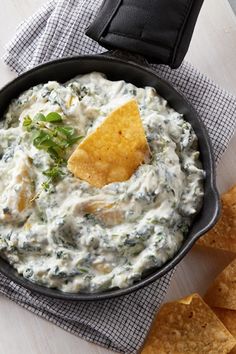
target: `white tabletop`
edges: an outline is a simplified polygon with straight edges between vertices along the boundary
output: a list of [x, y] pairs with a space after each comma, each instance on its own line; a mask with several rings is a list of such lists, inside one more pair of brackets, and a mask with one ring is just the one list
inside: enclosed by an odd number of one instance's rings
[[[236, 19], [229, 5], [227, 0], [205, 0], [187, 57], [189, 61], [223, 87], [236, 95]], [[112, 352], [87, 342], [68, 333], [22, 308], [0, 295], [0, 354], [16, 354], [20, 353], [35, 354], [86, 354], [103, 354]], [[203, 294], [211, 280], [229, 261], [231, 255], [218, 251], [208, 251], [195, 247], [180, 264], [168, 291], [165, 301], [178, 298], [193, 292]], [[0, 0], [0, 56], [4, 52], [3, 47], [12, 36], [18, 24], [25, 18], [33, 13], [45, 0]], [[236, 137], [234, 137], [217, 170], [217, 181], [220, 191], [224, 191], [236, 182]], [[0, 87], [15, 76], [2, 62], [0, 62]]]

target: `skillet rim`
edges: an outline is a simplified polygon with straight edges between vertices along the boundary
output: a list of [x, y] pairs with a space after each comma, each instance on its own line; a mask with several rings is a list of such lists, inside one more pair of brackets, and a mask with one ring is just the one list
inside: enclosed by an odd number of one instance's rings
[[220, 200], [216, 185], [216, 178], [215, 165], [212, 145], [205, 125], [192, 105], [184, 95], [172, 84], [167, 80], [162, 78], [149, 66], [144, 66], [137, 62], [109, 55], [109, 51], [101, 54], [83, 55], [64, 57], [41, 64], [21, 74], [17, 77], [9, 82], [0, 89], [0, 96], [4, 90], [9, 88], [21, 79], [27, 77], [45, 67], [49, 67], [64, 62], [84, 60], [106, 60], [116, 62], [120, 64], [131, 66], [136, 69], [144, 71], [154, 76], [158, 80], [167, 88], [169, 92], [174, 92], [192, 115], [200, 127], [203, 133], [203, 137], [207, 148], [209, 161], [209, 168], [210, 172], [208, 177], [209, 179], [210, 196], [214, 207], [214, 211], [208, 224], [189, 238], [187, 236], [185, 241], [175, 255], [159, 268], [153, 270], [153, 272], [127, 288], [110, 290], [106, 292], [90, 293], [64, 293], [57, 289], [53, 288], [48, 288], [32, 282], [28, 280], [16, 272], [14, 268], [2, 258], [0, 258], [0, 270], [6, 277], [27, 289], [36, 293], [52, 298], [64, 300], [83, 301], [95, 301], [111, 299], [129, 294], [147, 286], [159, 279], [166, 274], [177, 265], [190, 250], [199, 237], [213, 227], [217, 221], [220, 213]]

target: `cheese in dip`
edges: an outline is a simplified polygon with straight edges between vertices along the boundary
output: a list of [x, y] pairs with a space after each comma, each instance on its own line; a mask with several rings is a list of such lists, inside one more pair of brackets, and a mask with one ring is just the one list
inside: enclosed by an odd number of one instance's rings
[[[125, 288], [141, 278], [144, 271], [154, 267], [159, 267], [175, 254], [186, 236], [193, 217], [201, 207], [203, 196], [203, 184], [204, 174], [199, 158], [197, 138], [190, 124], [184, 120], [183, 116], [172, 109], [151, 87], [139, 88], [123, 81], [108, 81], [103, 74], [94, 72], [86, 75], [77, 77], [65, 84], [50, 82], [33, 87], [12, 101], [5, 115], [0, 131], [0, 254], [21, 274], [30, 281], [49, 287], [57, 288], [64, 292], [96, 292], [115, 287]], [[58, 112], [63, 119], [63, 124], [75, 128], [78, 135], [85, 137], [99, 126], [109, 113], [132, 98], [136, 98], [151, 154], [150, 160], [139, 167], [128, 181], [109, 184], [99, 189], [82, 180], [75, 178], [63, 164], [61, 178], [47, 189], [42, 188], [47, 180], [45, 173], [53, 164], [53, 160], [47, 151], [36, 148], [32, 143], [32, 133], [22, 125], [27, 116], [32, 118], [39, 113], [46, 115], [51, 112]], [[105, 213], [103, 207], [93, 214], [91, 205], [95, 204], [116, 206]], [[78, 143], [64, 150], [68, 160]]]

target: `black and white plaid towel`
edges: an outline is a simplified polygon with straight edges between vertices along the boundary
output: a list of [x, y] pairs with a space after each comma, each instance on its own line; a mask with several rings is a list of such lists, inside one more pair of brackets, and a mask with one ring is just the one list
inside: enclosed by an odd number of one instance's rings
[[[146, 288], [124, 297], [94, 303], [61, 301], [34, 294], [4, 277], [0, 274], [0, 292], [27, 309], [37, 314], [70, 332], [83, 338], [111, 349], [123, 353], [136, 353], [141, 346], [144, 340], [154, 315], [163, 300], [173, 273], [171, 272]], [[84, 35], [85, 29], [93, 20], [103, 0], [51, 0], [30, 18], [21, 24], [15, 36], [7, 48], [4, 60], [15, 72], [20, 73], [40, 63], [64, 56], [70, 56], [76, 54], [91, 54], [104, 51], [99, 45]], [[169, 81], [181, 91], [193, 104], [207, 127], [213, 143], [216, 161], [219, 160], [235, 130], [236, 112], [236, 98], [219, 88], [206, 77], [193, 68], [190, 64], [185, 62], [179, 69], [170, 71], [169, 67], [153, 65], [158, 74]]]

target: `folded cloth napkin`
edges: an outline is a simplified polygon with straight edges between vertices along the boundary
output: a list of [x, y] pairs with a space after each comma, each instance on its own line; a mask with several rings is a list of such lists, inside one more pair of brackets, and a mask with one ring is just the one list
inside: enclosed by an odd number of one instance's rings
[[[105, 301], [89, 303], [83, 302], [75, 302], [56, 300], [36, 294], [16, 284], [0, 274], [0, 292], [17, 303], [68, 331], [85, 339], [122, 353], [136, 353], [142, 345], [154, 315], [163, 300], [172, 276], [173, 271], [144, 289], [123, 297]], [[56, 58], [78, 54], [91, 54], [103, 51], [102, 47], [84, 35], [84, 31], [93, 20], [103, 0], [51, 0], [30, 18], [21, 24], [15, 36], [8, 46], [4, 57], [5, 63], [18, 73], [22, 72], [36, 65]], [[218, 87], [185, 61], [179, 69], [175, 70], [162, 66], [153, 65], [153, 69], [162, 77], [167, 79], [183, 93], [192, 103], [205, 123], [212, 140], [216, 162], [225, 150], [235, 129], [236, 113], [236, 99], [231, 95]]]

